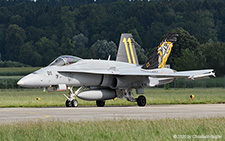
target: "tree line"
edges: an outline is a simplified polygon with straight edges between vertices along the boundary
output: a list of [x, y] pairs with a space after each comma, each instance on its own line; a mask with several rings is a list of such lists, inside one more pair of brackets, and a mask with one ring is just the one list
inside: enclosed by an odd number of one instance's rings
[[208, 68], [215, 68], [218, 75], [223, 75], [225, 67], [225, 59], [224, 55], [225, 51], [225, 1], [221, 0], [210, 1], [208, 0], [172, 0], [168, 1], [164, 0], [147, 1], [111, 0], [106, 2], [99, 0], [95, 1], [81, 0], [72, 1], [68, 0], [36, 0], [36, 2], [29, 0], [19, 0], [15, 1], [9, 0], [1, 0], [0, 5], [0, 60], [5, 61], [14, 61], [33, 66], [45, 66], [58, 56], [63, 54], [74, 55], [83, 58], [96, 58], [107, 59], [108, 55], [115, 59], [118, 45], [121, 33], [132, 33], [134, 37], [140, 63], [144, 63], [151, 53], [159, 44], [161, 40], [169, 32], [179, 32], [178, 42], [174, 45], [169, 61], [173, 69], [179, 70]]

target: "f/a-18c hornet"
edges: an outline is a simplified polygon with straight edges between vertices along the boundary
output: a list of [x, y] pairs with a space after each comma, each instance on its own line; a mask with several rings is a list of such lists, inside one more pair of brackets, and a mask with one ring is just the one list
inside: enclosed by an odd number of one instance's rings
[[[109, 60], [82, 59], [78, 57], [66, 55], [59, 57], [47, 66], [36, 71], [22, 78], [17, 84], [23, 87], [39, 87], [47, 88], [48, 91], [69, 91], [69, 95], [64, 95], [66, 98], [66, 107], [77, 107], [78, 105], [77, 97], [84, 100], [95, 101], [98, 107], [102, 107], [105, 105], [105, 101], [116, 98], [125, 98], [129, 101], [136, 102], [138, 106], [146, 106], [146, 98], [142, 95], [134, 99], [132, 90], [135, 89], [137, 94], [144, 94], [144, 88], [153, 87], [170, 83], [174, 81], [178, 78], [184, 78], [188, 80], [193, 80], [205, 78], [209, 78], [211, 76], [215, 76], [214, 69], [186, 71], [177, 71], [169, 68], [165, 68], [166, 63], [171, 51], [174, 42], [176, 42], [178, 34], [176, 33], [169, 33], [163, 40], [147, 62], [142, 66], [139, 64], [134, 44], [134, 40], [131, 34], [122, 34], [120, 40], [116, 61]], [[74, 93], [73, 87], [79, 87]]]

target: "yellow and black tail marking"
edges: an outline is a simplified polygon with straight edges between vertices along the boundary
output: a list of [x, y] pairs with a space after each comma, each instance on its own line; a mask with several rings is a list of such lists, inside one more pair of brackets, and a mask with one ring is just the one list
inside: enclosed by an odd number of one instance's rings
[[164, 68], [165, 66], [172, 49], [174, 41], [175, 42], [176, 42], [178, 34], [176, 33], [169, 33], [163, 40], [158, 47], [153, 53], [150, 57], [148, 61], [147, 61], [145, 65], [142, 66], [143, 69], [147, 69]]
[[128, 61], [130, 63], [136, 64], [136, 62], [133, 49], [131, 41], [131, 38], [126, 39], [125, 37], [123, 40], [123, 44], [124, 43], [127, 55]]
[[131, 34], [122, 34], [120, 40], [119, 48], [118, 51], [116, 61], [126, 62], [134, 64], [137, 64], [138, 66], [138, 60], [136, 52], [133, 38]]

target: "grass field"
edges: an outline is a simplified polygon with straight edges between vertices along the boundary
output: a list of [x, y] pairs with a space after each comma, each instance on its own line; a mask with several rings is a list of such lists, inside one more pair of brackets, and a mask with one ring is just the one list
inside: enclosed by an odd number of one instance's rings
[[[168, 90], [156, 88], [151, 88], [153, 89], [145, 89], [145, 95], [147, 99], [147, 103], [148, 105], [153, 104], [195, 104], [216, 103], [225, 103], [225, 89], [221, 88], [194, 89], [170, 89]], [[62, 94], [66, 92], [43, 92], [43, 90], [39, 89], [3, 89], [1, 90], [0, 91], [0, 107], [44, 107], [61, 106], [65, 106], [65, 102], [66, 100], [65, 98]], [[127, 101], [124, 99], [117, 99], [116, 101], [112, 100], [110, 100], [106, 101], [106, 106], [113, 105], [136, 105], [136, 103], [131, 102]], [[79, 105], [80, 106], [96, 106], [95, 101], [85, 101], [78, 99]], [[192, 101], [189, 96], [192, 94], [196, 96], [195, 97]], [[38, 97], [42, 99], [40, 101], [36, 100], [37, 96]], [[137, 95], [134, 96], [137, 97]]]
[[22, 78], [23, 77], [25, 76], [0, 76], [0, 79], [17, 79], [18, 80]]
[[[57, 120], [45, 121], [41, 120], [37, 121], [29, 121], [20, 123], [0, 124], [0, 140], [43, 140], [47, 141], [56, 140], [99, 140], [111, 140], [139, 141], [172, 140], [225, 140], [225, 117], [213, 117], [209, 118], [175, 119], [145, 120], [129, 120], [125, 119], [121, 120], [93, 121], [82, 121], [78, 122], [68, 121], [64, 122]], [[145, 95], [147, 98], [147, 104], [186, 104], [209, 103], [225, 103], [225, 89], [219, 88], [197, 89], [169, 89], [169, 90], [154, 88], [154, 89], [145, 89]], [[62, 96], [63, 92], [44, 92], [39, 89], [13, 89], [3, 90], [0, 90], [0, 107], [37, 107], [60, 106], [65, 106], [65, 98]], [[136, 103], [129, 102], [124, 99], [119, 99], [115, 101], [111, 100], [106, 102], [106, 105], [136, 105]], [[90, 106], [95, 105], [95, 102], [79, 100], [79, 106]], [[189, 99], [190, 94], [194, 94], [195, 96], [194, 100]], [[37, 97], [41, 97], [40, 101], [35, 100]]]
[[70, 121], [66, 122], [58, 121], [46, 121], [48, 122], [41, 121], [33, 122], [31, 121], [23, 123], [9, 124], [0, 124], [0, 140], [38, 140], [42, 141], [43, 140], [47, 141], [56, 140], [77, 140], [83, 141], [90, 140], [88, 141], [104, 140], [117, 141], [115, 140], [128, 141], [145, 141], [168, 140], [225, 140], [225, 117], [218, 117], [220, 118], [194, 119], [172, 119], [150, 120], [125, 120], [95, 121], [88, 121], [74, 122]]
[[41, 68], [39, 67], [1, 67], [0, 70], [0, 76], [15, 76], [19, 75], [23, 76], [28, 74]]

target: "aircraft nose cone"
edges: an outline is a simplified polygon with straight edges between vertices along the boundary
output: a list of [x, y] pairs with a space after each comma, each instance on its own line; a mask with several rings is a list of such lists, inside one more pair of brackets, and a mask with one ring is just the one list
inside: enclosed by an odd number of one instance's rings
[[22, 86], [24, 85], [24, 81], [23, 80], [19, 80], [17, 83], [17, 85]]
[[41, 77], [39, 75], [35, 74], [30, 74], [26, 76], [21, 79], [17, 82], [18, 85], [24, 87], [37, 87], [35, 86], [40, 85], [41, 79]]

